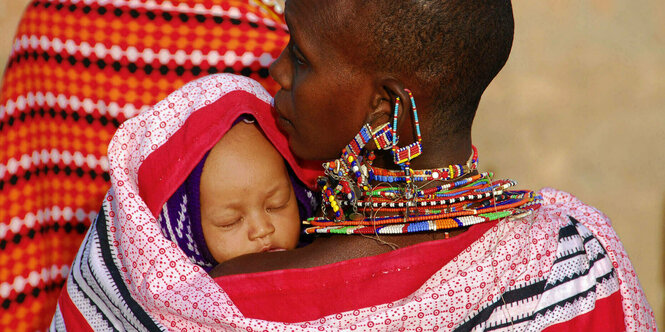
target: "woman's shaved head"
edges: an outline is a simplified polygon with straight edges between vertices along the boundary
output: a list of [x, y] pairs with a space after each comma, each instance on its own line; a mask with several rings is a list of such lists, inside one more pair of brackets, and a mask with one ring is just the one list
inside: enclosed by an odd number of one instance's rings
[[[511, 0], [403, 0], [397, 1], [375, 0], [325, 1], [338, 4], [335, 17], [338, 21], [334, 33], [345, 38], [337, 38], [339, 46], [358, 48], [363, 56], [352, 62], [363, 68], [397, 76], [407, 85], [415, 84], [421, 94], [420, 99], [430, 98], [430, 105], [439, 112], [432, 118], [435, 123], [447, 128], [448, 133], [470, 129], [477, 105], [483, 92], [507, 61], [512, 46], [514, 27]], [[348, 52], [356, 56], [359, 52]]]

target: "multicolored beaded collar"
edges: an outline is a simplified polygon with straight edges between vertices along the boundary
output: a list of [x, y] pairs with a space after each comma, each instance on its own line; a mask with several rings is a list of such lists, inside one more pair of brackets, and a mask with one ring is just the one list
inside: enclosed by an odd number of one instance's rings
[[[366, 124], [344, 149], [340, 158], [323, 164], [326, 176], [318, 181], [323, 193], [322, 205], [323, 217], [310, 218], [305, 223], [312, 226], [305, 230], [306, 234], [323, 233], [348, 234], [396, 234], [448, 230], [505, 218], [521, 218], [539, 208], [542, 200], [540, 196], [529, 190], [509, 191], [516, 183], [511, 180], [493, 180], [491, 172], [477, 174], [478, 152], [474, 145], [468, 163], [426, 170], [415, 170], [410, 168], [410, 161], [422, 153], [421, 136], [415, 101], [411, 92], [407, 90], [410, 98], [417, 141], [403, 148], [397, 146], [399, 139], [396, 131], [400, 100], [396, 97], [392, 127], [387, 123], [375, 129]], [[363, 148], [370, 142], [374, 142], [377, 149], [392, 151], [395, 164], [400, 166], [401, 170], [388, 170], [373, 166], [374, 153]], [[433, 187], [428, 186], [438, 182], [442, 183]]]

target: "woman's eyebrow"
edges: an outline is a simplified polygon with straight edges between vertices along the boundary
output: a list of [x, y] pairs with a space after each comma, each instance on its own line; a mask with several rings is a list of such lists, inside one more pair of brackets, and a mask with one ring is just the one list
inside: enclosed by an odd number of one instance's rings
[[300, 48], [296, 42], [295, 42], [293, 43], [292, 44], [292, 49], [294, 53], [300, 57], [307, 59], [307, 58]]

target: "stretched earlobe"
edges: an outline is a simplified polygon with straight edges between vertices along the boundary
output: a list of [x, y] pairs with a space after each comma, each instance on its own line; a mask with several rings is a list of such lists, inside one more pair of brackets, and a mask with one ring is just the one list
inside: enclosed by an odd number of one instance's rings
[[386, 107], [382, 104], [388, 104], [387, 102], [383, 102], [380, 106], [376, 108], [370, 113], [369, 113], [367, 118], [365, 122], [374, 128], [386, 123], [389, 123], [391, 119], [390, 111], [386, 110], [390, 107]]
[[368, 114], [366, 121], [369, 124], [374, 128], [386, 123], [392, 123], [394, 115], [395, 102], [399, 96], [400, 104], [398, 115], [398, 122], [402, 122], [404, 117], [412, 107], [409, 95], [404, 86], [399, 80], [392, 78], [387, 78], [378, 82], [377, 87], [377, 92], [372, 103], [373, 111]]
[[401, 81], [391, 78], [384, 80], [382, 86], [387, 96], [390, 103], [389, 115], [392, 119], [395, 106], [395, 102], [398, 97], [401, 104], [398, 113], [397, 115], [397, 119], [400, 124], [403, 120], [406, 113], [408, 117], [409, 110], [413, 109], [412, 108], [411, 99], [408, 91]]

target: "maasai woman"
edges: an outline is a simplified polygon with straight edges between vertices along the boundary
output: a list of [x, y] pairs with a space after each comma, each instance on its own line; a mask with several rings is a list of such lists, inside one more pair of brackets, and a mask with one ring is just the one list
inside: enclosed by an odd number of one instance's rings
[[[509, 0], [476, 1], [456, 0], [405, 1], [365, 0], [326, 1], [288, 0], [285, 15], [292, 36], [288, 46], [271, 68], [272, 75], [282, 88], [275, 96], [275, 107], [293, 153], [304, 159], [326, 159], [322, 215], [308, 221], [312, 226], [307, 232], [327, 234], [303, 249], [258, 255], [250, 255], [222, 264], [216, 275], [237, 274], [216, 279], [246, 319], [228, 319], [240, 329], [403, 330], [506, 331], [643, 331], [656, 329], [655, 318], [625, 251], [606, 216], [567, 193], [548, 188], [537, 192], [510, 189], [515, 183], [480, 171], [471, 133], [474, 116], [483, 92], [506, 62], [512, 45], [514, 22]], [[256, 321], [247, 318], [293, 323], [287, 326]], [[520, 126], [503, 130], [506, 136]]]

